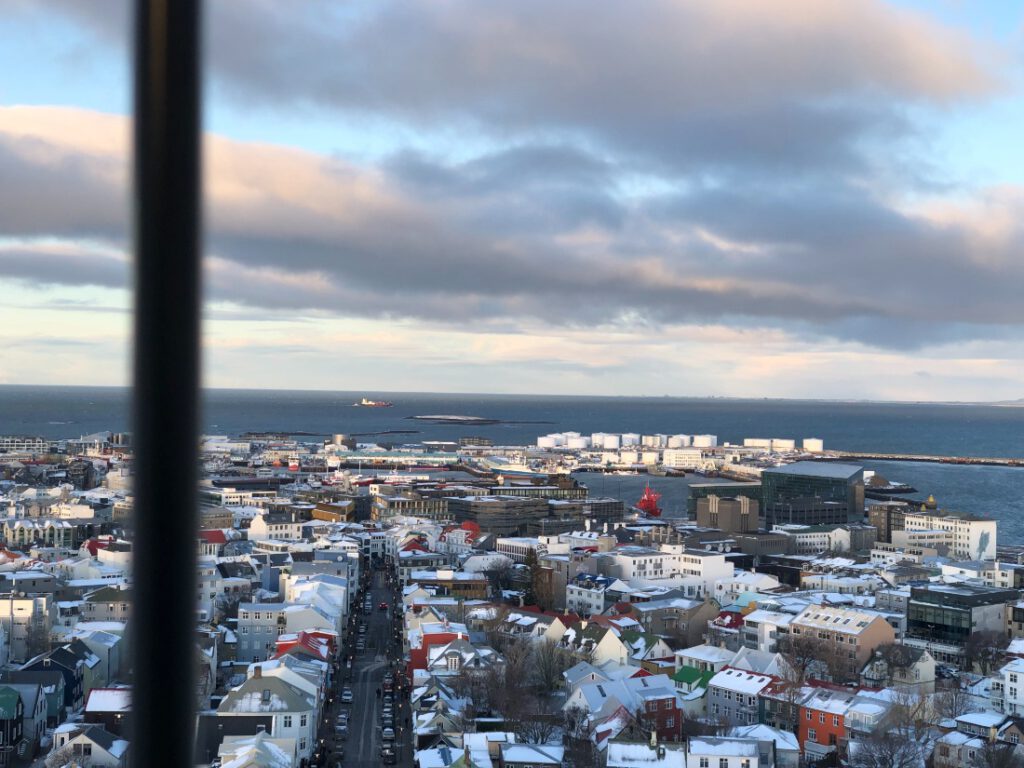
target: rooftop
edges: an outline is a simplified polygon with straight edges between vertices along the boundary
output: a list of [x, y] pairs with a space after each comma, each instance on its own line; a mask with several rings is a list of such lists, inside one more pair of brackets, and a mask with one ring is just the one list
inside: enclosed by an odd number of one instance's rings
[[848, 480], [863, 472], [863, 468], [857, 465], [829, 462], [821, 462], [801, 461], [783, 466], [765, 470], [764, 474], [802, 476], [841, 480]]

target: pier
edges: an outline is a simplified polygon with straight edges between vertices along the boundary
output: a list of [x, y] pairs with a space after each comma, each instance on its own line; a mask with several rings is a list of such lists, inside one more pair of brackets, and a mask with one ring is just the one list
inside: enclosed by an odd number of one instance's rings
[[965, 457], [934, 455], [900, 454], [839, 451], [826, 451], [822, 457], [832, 460], [918, 462], [946, 464], [1016, 467], [1024, 467], [1024, 458], [978, 457]]

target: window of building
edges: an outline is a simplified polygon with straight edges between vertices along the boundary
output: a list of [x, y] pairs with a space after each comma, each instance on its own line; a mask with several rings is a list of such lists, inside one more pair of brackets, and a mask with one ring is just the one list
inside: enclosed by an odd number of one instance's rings
[[304, 714], [300, 716], [300, 726], [303, 727], [307, 726], [308, 718], [309, 717], [305, 714]]
[[719, 761], [719, 768], [728, 768], [729, 764], [728, 758], [720, 758]]
[[283, 728], [292, 728], [292, 716], [286, 714], [283, 718]]
[[705, 757], [701, 757], [699, 760], [699, 768], [709, 768], [709, 758]]
[[808, 739], [812, 741], [816, 741], [816, 729], [809, 729], [808, 734]]
[[833, 715], [833, 725], [834, 727], [838, 727], [840, 723], [840, 719], [838, 715]]

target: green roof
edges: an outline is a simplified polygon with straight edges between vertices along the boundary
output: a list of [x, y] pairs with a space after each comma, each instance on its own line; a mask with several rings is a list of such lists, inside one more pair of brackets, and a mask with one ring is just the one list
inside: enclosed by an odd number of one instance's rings
[[10, 720], [17, 717], [17, 710], [20, 699], [18, 692], [14, 689], [8, 686], [4, 686], [0, 688], [0, 720]]
[[[709, 681], [714, 675], [714, 671], [703, 671], [695, 667], [689, 666], [683, 666], [670, 678], [674, 681], [696, 687], [706, 687]], [[693, 686], [695, 682], [697, 685]]]

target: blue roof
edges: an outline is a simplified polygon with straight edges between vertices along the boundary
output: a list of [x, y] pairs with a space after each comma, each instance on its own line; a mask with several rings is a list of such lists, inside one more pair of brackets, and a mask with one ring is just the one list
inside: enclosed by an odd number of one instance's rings
[[829, 462], [800, 461], [784, 466], [767, 469], [764, 473], [806, 476], [845, 480], [863, 472], [863, 467], [857, 465]]

